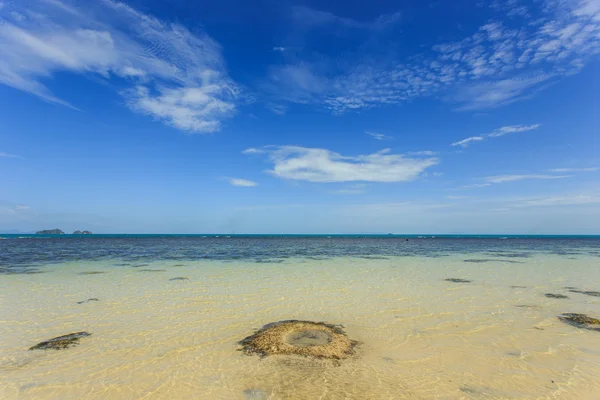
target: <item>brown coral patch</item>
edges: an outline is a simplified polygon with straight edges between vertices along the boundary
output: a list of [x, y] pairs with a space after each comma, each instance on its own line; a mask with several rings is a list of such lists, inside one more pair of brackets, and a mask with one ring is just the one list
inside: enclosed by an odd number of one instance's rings
[[358, 342], [348, 338], [345, 333], [339, 325], [333, 325], [320, 322], [288, 320], [268, 324], [252, 335], [239, 342], [242, 351], [248, 355], [258, 355], [262, 357], [274, 355], [298, 355], [326, 359], [343, 359], [352, 355]]

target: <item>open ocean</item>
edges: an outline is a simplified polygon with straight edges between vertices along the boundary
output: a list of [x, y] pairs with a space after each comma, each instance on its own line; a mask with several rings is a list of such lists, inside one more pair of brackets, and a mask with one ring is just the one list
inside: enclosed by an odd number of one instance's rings
[[[0, 235], [0, 399], [500, 399], [600, 399], [600, 328], [569, 325], [557, 317], [567, 313], [585, 314], [600, 320], [600, 236], [535, 236], [253, 235]], [[239, 342], [270, 322], [293, 320], [321, 321], [341, 326], [349, 338], [359, 342], [352, 356], [341, 360], [315, 359], [292, 355], [255, 356], [241, 352]], [[84, 331], [89, 333], [76, 346], [59, 350], [28, 350], [38, 343], [59, 336]]]

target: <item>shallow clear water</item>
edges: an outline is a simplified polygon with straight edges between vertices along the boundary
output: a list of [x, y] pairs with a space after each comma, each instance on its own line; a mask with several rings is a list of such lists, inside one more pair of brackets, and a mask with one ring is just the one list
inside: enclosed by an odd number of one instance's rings
[[[600, 291], [600, 239], [481, 239], [319, 238], [244, 238], [158, 237], [136, 238], [111, 237], [65, 238], [53, 239], [12, 239], [0, 241], [0, 338], [0, 399], [162, 399], [596, 399], [600, 389], [600, 332], [579, 329], [557, 320], [561, 313], [583, 313], [600, 319], [600, 298], [570, 291], [564, 287]], [[342, 324], [349, 337], [361, 342], [354, 357], [337, 362], [278, 355], [262, 359], [239, 352], [237, 342], [267, 323], [291, 318]], [[28, 351], [29, 347], [49, 338], [80, 331], [91, 332], [78, 346], [63, 350]], [[565, 294], [567, 299], [546, 298], [545, 293]], [[469, 279], [470, 283], [450, 283], [446, 278]], [[188, 280], [169, 280], [180, 276]]]

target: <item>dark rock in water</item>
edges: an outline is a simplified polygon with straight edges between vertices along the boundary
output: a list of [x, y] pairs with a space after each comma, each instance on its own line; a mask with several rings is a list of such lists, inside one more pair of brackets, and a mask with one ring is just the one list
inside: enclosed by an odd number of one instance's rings
[[172, 267], [181, 267], [185, 265], [183, 264], [176, 264], [172, 265]]
[[364, 256], [355, 256], [358, 258], [372, 260], [388, 260], [389, 258], [390, 257], [378, 256], [374, 256], [366, 255]]
[[58, 229], [53, 229], [49, 230], [45, 230], [37, 231], [36, 234], [64, 234], [64, 232], [62, 230]]
[[568, 286], [569, 287], [564, 287], [564, 289], [574, 290], [578, 290], [577, 289], [576, 287]]
[[97, 298], [89, 298], [89, 299], [82, 301], [78, 301], [77, 304], [82, 304], [92, 301], [99, 301], [99, 299]]
[[473, 263], [480, 263], [495, 262], [514, 263], [525, 263], [522, 261], [509, 260], [497, 259], [465, 259], [464, 262]]
[[565, 295], [559, 294], [547, 293], [546, 292], [545, 297], [549, 298], [560, 299], [568, 299], [569, 297]]
[[536, 309], [540, 309], [543, 308], [537, 305], [526, 305], [520, 304], [522, 305], [515, 305], [515, 307], [522, 308]]
[[175, 277], [173, 278], [168, 279], [171, 281], [180, 281], [189, 280], [189, 278], [185, 277]]
[[269, 398], [268, 397], [265, 392], [259, 389], [247, 389], [243, 391], [245, 398], [248, 400], [266, 400]]
[[514, 289], [517, 288], [528, 288], [525, 286], [513, 285], [509, 287], [512, 288]]
[[600, 320], [588, 316], [584, 314], [572, 313], [565, 313], [561, 315], [563, 316], [558, 316], [559, 320], [573, 326], [583, 329], [598, 331], [600, 332]]
[[83, 271], [85, 272], [80, 272], [79, 275], [92, 275], [103, 274], [106, 272], [100, 271]]
[[[133, 268], [137, 268], [142, 267], [149, 266], [149, 264], [135, 264], [137, 265], [132, 265]], [[124, 265], [126, 265], [125, 263]]]
[[572, 289], [568, 291], [575, 293], [584, 294], [590, 296], [596, 297], [600, 297], [600, 292], [596, 291], [585, 291], [573, 289]]
[[37, 344], [28, 350], [43, 350], [52, 349], [56, 350], [65, 349], [77, 345], [79, 342], [80, 338], [90, 336], [91, 334], [87, 332], [77, 332], [57, 337]]
[[82, 230], [84, 231], [78, 230], [77, 230], [72, 233], [75, 235], [85, 235], [83, 234], [87, 235], [92, 234], [92, 232], [87, 230]]
[[138, 272], [164, 272], [167, 270], [161, 269], [142, 269], [138, 270]]
[[26, 274], [42, 274], [47, 272], [48, 271], [33, 270], [29, 270], [24, 273]]
[[446, 278], [445, 281], [447, 281], [457, 283], [470, 283], [473, 281], [459, 278]]

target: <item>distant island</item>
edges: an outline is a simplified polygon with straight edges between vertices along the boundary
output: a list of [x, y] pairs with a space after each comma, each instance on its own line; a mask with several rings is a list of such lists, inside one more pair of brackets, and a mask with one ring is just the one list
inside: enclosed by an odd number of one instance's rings
[[92, 234], [92, 232], [87, 230], [79, 231], [81, 230], [77, 230], [72, 233], [74, 234], [81, 235], [88, 234]]
[[64, 234], [64, 232], [62, 230], [58, 229], [53, 229], [49, 230], [45, 230], [37, 231], [36, 234]]

